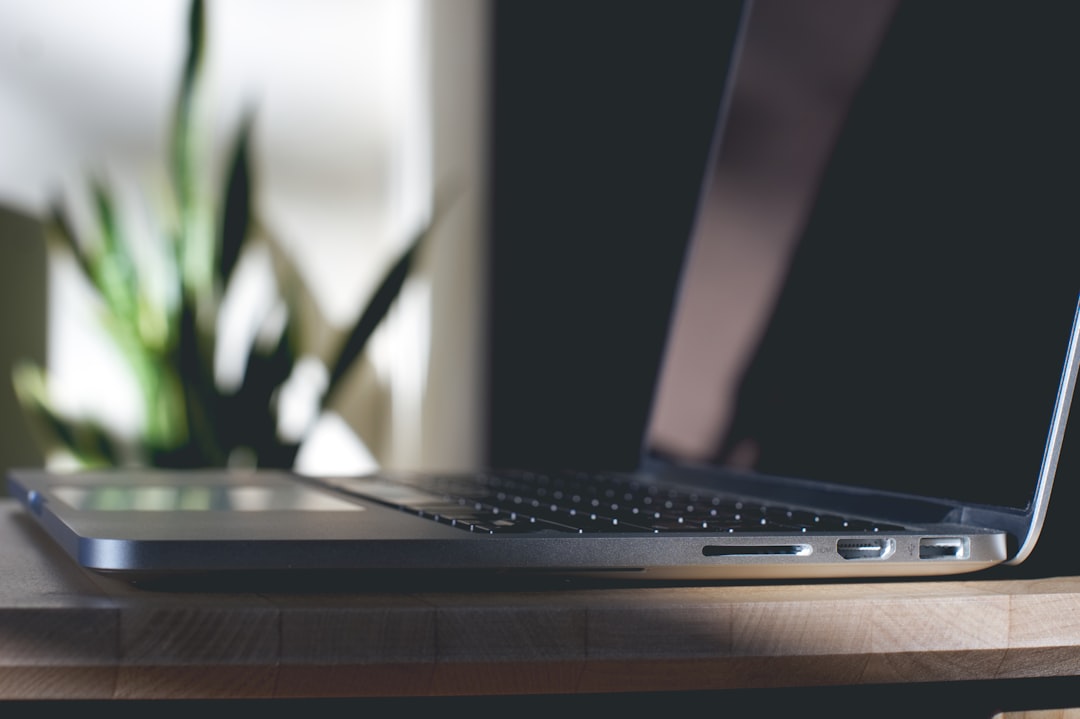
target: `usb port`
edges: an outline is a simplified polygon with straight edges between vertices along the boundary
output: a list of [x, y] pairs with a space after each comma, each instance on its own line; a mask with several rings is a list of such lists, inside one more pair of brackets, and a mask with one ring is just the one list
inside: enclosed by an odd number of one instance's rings
[[920, 559], [966, 559], [969, 554], [969, 546], [967, 538], [955, 537], [925, 537], [920, 539], [919, 552]]

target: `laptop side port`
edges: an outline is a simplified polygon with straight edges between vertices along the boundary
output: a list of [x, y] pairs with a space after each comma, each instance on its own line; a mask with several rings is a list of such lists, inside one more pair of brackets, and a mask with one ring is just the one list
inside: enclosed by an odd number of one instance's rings
[[702, 550], [703, 555], [707, 557], [741, 557], [771, 555], [808, 556], [812, 553], [812, 547], [807, 544], [797, 544], [793, 545], [743, 545], [739, 546], [713, 545], [705, 545]]
[[895, 550], [895, 540], [887, 538], [846, 538], [838, 540], [836, 547], [837, 553], [846, 560], [883, 560], [892, 555]]
[[920, 539], [919, 548], [919, 559], [966, 559], [970, 553], [968, 539], [960, 537], [925, 537]]

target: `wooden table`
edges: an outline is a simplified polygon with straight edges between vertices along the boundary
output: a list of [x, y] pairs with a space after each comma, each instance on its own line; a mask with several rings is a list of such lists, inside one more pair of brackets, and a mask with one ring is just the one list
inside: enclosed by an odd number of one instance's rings
[[206, 587], [142, 588], [84, 572], [57, 551], [11, 500], [0, 500], [0, 699], [89, 699], [331, 697], [588, 696], [823, 687], [902, 689], [915, 685], [999, 687], [1007, 680], [1080, 676], [1080, 578], [846, 583], [661, 586], [596, 585], [555, 579], [525, 583], [492, 583], [476, 588], [377, 580], [377, 586], [273, 584], [228, 590]]

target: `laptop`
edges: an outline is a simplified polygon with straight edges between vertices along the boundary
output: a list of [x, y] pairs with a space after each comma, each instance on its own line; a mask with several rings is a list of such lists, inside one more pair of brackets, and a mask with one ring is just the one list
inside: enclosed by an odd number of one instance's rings
[[[706, 95], [657, 78], [667, 94], [661, 110], [616, 113], [580, 64], [593, 55], [588, 40], [612, 18], [577, 9], [570, 29], [562, 8], [504, 7], [499, 27], [524, 29], [500, 67], [529, 92], [504, 116], [502, 161], [520, 169], [503, 172], [494, 196], [523, 233], [556, 221], [528, 213], [603, 178], [588, 204], [603, 208], [590, 220], [586, 204], [574, 207], [576, 224], [628, 233], [640, 225], [666, 230], [653, 248], [663, 259], [624, 310], [638, 352], [597, 324], [594, 339], [571, 326], [596, 308], [580, 304], [574, 317], [556, 317], [548, 333], [572, 333], [574, 342], [535, 351], [607, 358], [608, 376], [556, 372], [556, 380], [576, 390], [604, 380], [617, 385], [627, 406], [652, 408], [644, 420], [582, 392], [581, 405], [562, 404], [570, 425], [595, 417], [598, 453], [587, 456], [589, 466], [632, 445], [639, 462], [632, 468], [533, 467], [444, 473], [384, 471], [367, 476], [322, 477], [286, 472], [118, 470], [66, 474], [20, 469], [9, 474], [10, 492], [69, 556], [86, 569], [132, 578], [324, 571], [345, 577], [375, 572], [454, 576], [463, 572], [682, 581], [936, 576], [960, 574], [1025, 561], [1037, 543], [1046, 515], [1080, 363], [1077, 291], [1055, 242], [1037, 242], [1029, 263], [1014, 248], [986, 253], [970, 240], [944, 242], [976, 219], [938, 229], [918, 252], [902, 240], [927, 221], [925, 213], [888, 214], [898, 192], [867, 193], [866, 170], [866, 133], [847, 133], [838, 144], [802, 240], [788, 262], [783, 288], [757, 312], [765, 321], [750, 343], [719, 422], [688, 439], [695, 418], [657, 417], [671, 386], [716, 387], [672, 368], [673, 347], [694, 295], [695, 219], [703, 216], [731, 93], [730, 77], [746, 27], [744, 9], [732, 4], [723, 23], [685, 23], [682, 52], [642, 58], [633, 32], [614, 33], [607, 72], [623, 72], [630, 101], [652, 66], [715, 79]], [[573, 94], [579, 113], [599, 112], [620, 131], [580, 138], [577, 123], [551, 124], [549, 142], [523, 168], [513, 150], [512, 119], [535, 112], [554, 93]], [[559, 83], [522, 82], [518, 72], [559, 73], [558, 63], [530, 69], [522, 57], [576, 27], [582, 43], [560, 42], [564, 64]], [[633, 172], [616, 145], [648, 130], [682, 132], [660, 152], [634, 158], [652, 172]], [[549, 183], [557, 166], [575, 158], [587, 167], [537, 199], [530, 184], [514, 196], [515, 181]], [[650, 27], [652, 15], [629, 2], [617, 17], [638, 30]], [[870, 92], [852, 110], [852, 124], [876, 116]], [[886, 215], [897, 235], [864, 240]], [[726, 307], [717, 307], [711, 332], [726, 332]], [[607, 211], [628, 201], [633, 216], [614, 220]], [[580, 303], [571, 281], [559, 288]], [[998, 276], [994, 262], [1011, 267], [1011, 275]], [[966, 210], [960, 189], [951, 198]], [[641, 202], [663, 188], [654, 204]]]

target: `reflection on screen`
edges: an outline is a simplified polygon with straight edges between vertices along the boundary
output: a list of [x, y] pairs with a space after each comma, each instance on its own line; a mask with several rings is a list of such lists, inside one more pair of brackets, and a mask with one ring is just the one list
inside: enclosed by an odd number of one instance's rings
[[134, 486], [103, 485], [99, 486], [60, 486], [52, 489], [53, 495], [76, 510], [153, 512], [158, 511], [236, 511], [253, 512], [286, 510], [299, 511], [359, 511], [365, 508], [340, 498], [301, 486], [292, 487], [226, 486], [193, 485], [177, 486]]
[[[1076, 115], [1059, 96], [1067, 77], [1057, 54], [1063, 45], [1057, 20], [1048, 16], [1017, 31], [1014, 14], [1001, 8], [980, 16], [984, 34], [965, 33], [970, 12], [905, 4], [895, 17], [844, 122], [819, 181], [805, 187], [813, 202], [790, 237], [777, 235], [775, 215], [787, 207], [778, 195], [792, 175], [780, 166], [770, 182], [760, 182], [761, 164], [746, 164], [747, 147], [727, 136], [719, 161], [713, 201], [694, 240], [648, 442], [656, 454], [783, 475], [1015, 507], [1028, 504], [1040, 469], [1080, 286], [1080, 261], [1074, 183], [1060, 183], [1053, 168], [1073, 168], [1077, 164]], [[1002, 103], [1003, 77], [1026, 77], [1011, 95]], [[1002, 54], [993, 35], [1008, 32], [1015, 51]], [[1067, 446], [1080, 432], [1075, 425], [1066, 436]]]

